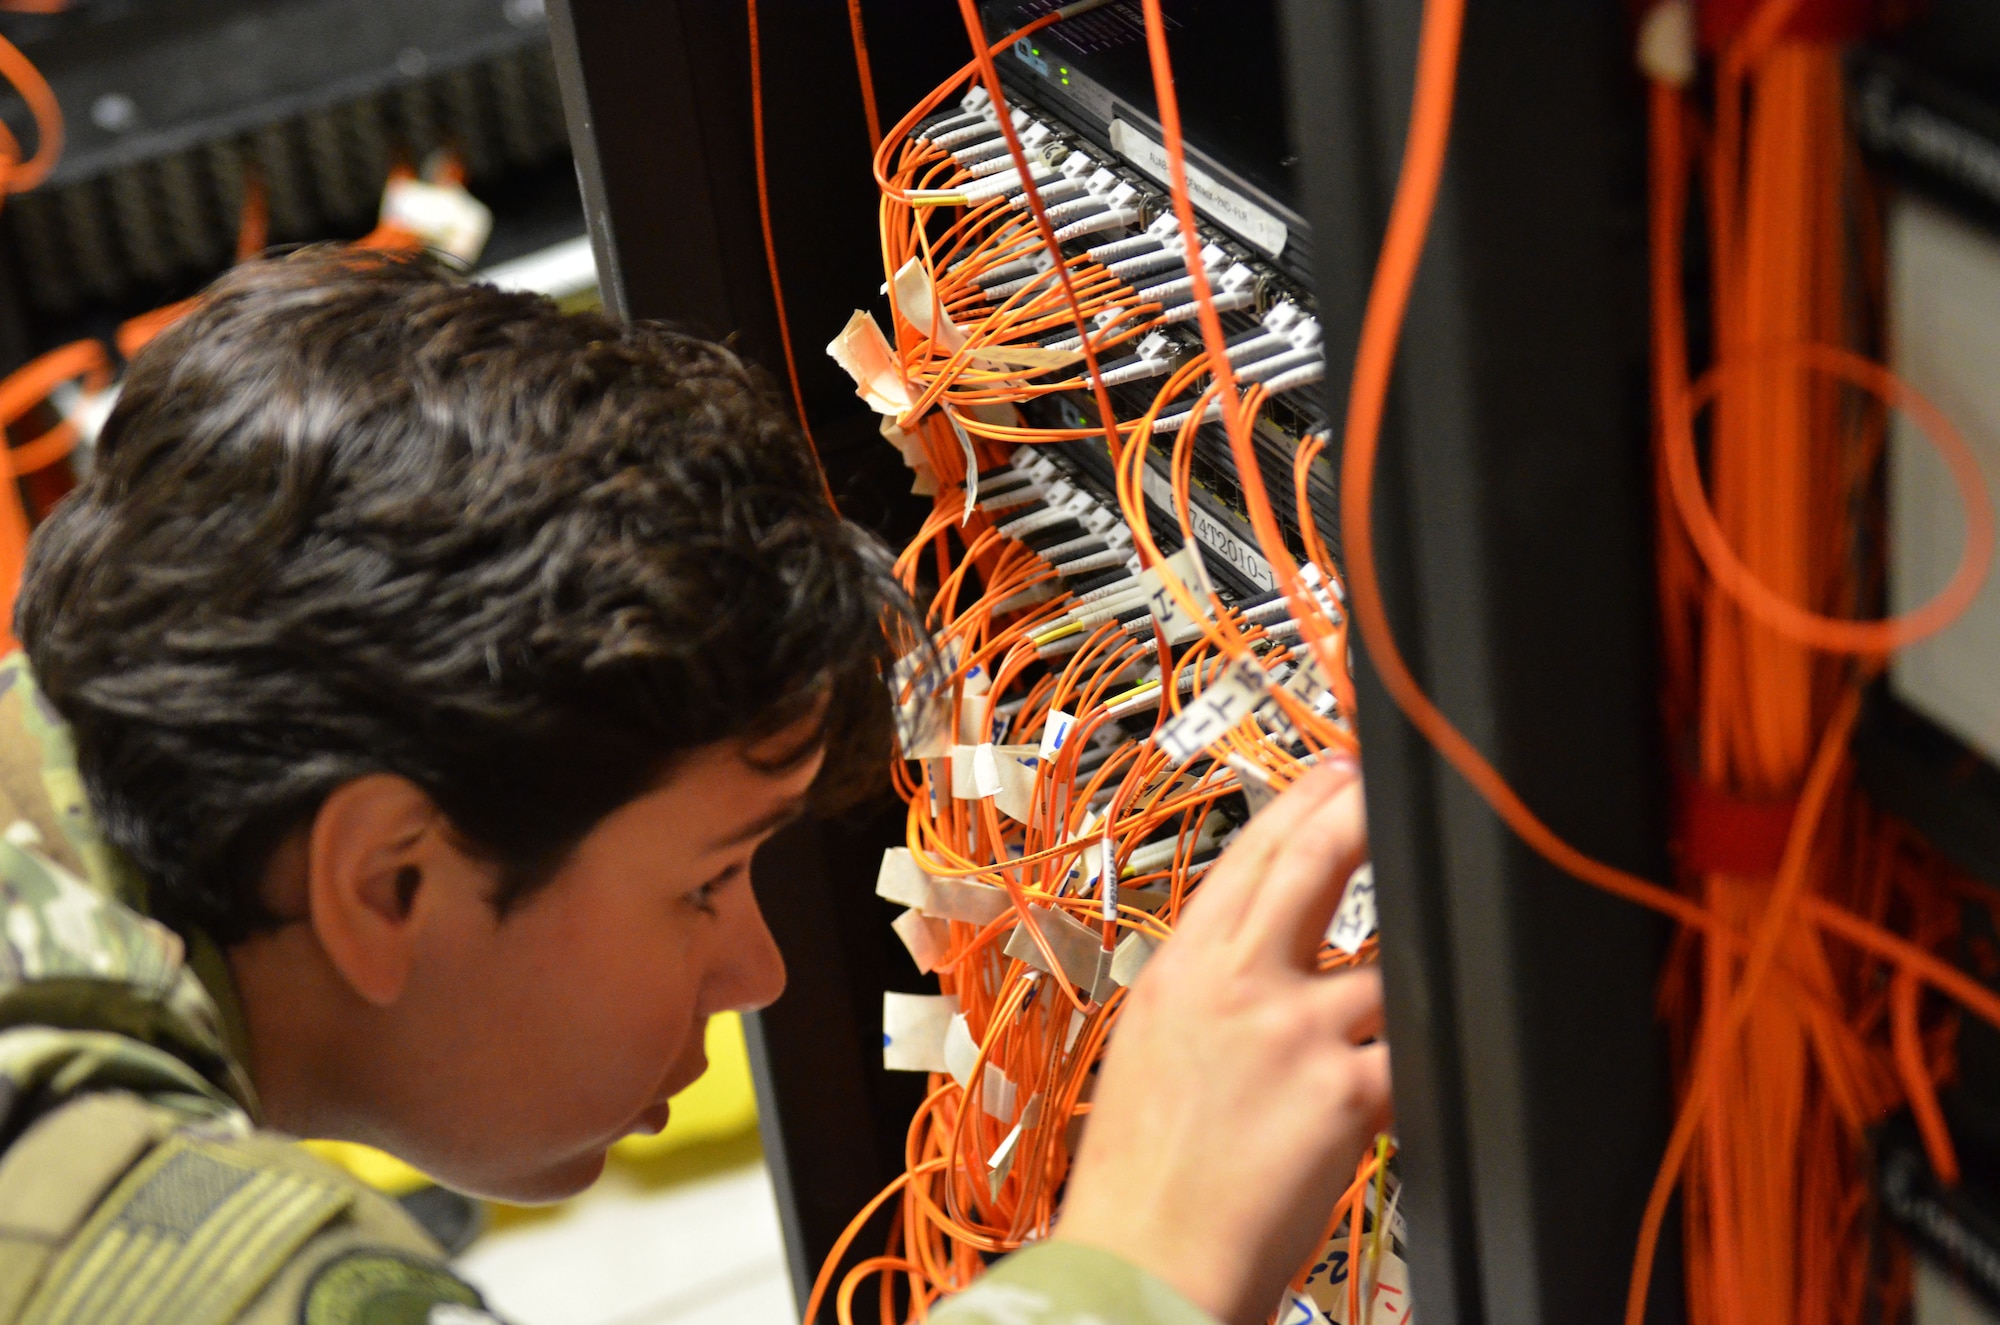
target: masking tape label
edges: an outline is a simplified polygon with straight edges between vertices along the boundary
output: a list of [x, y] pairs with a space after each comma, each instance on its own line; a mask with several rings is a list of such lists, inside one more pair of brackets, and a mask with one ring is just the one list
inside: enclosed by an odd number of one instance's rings
[[988, 1159], [989, 1175], [989, 1189], [995, 1200], [1011, 1169], [1023, 1129], [1022, 1125], [1017, 1123], [1011, 1130]]
[[1110, 978], [1119, 985], [1130, 987], [1159, 946], [1159, 941], [1135, 929], [1126, 934], [1115, 950], [1110, 968]]
[[938, 348], [948, 354], [957, 351], [966, 343], [967, 335], [939, 307], [932, 281], [918, 257], [911, 257], [895, 274], [892, 284], [894, 307], [921, 334], [930, 338]]
[[841, 332], [827, 347], [827, 352], [857, 383], [856, 393], [877, 413], [893, 416], [901, 415], [912, 403], [908, 384], [902, 373], [900, 363], [872, 315], [857, 309]]
[[978, 1060], [980, 1049], [970, 1032], [968, 1023], [962, 1012], [951, 1016], [944, 1038], [943, 1051], [946, 1069], [962, 1089], [970, 1087], [973, 1068]]
[[877, 896], [910, 908], [924, 909], [930, 901], [930, 878], [917, 864], [911, 851], [904, 847], [886, 848], [879, 870], [876, 890]]
[[1046, 372], [1082, 361], [1084, 357], [1081, 351], [1057, 350], [1029, 344], [1002, 344], [974, 348], [966, 351], [966, 358], [978, 366], [1005, 372]]
[[945, 922], [926, 915], [918, 909], [912, 908], [904, 911], [892, 923], [892, 928], [904, 943], [920, 973], [929, 974], [949, 953], [949, 929]]
[[957, 729], [957, 740], [965, 745], [975, 746], [985, 741], [986, 735], [988, 706], [983, 693], [968, 693], [961, 693]]
[[883, 1052], [885, 1069], [936, 1072], [946, 1071], [945, 1038], [958, 1007], [957, 998], [947, 995], [913, 995], [885, 992], [883, 1016]]
[[1034, 804], [1034, 791], [1039, 763], [1036, 746], [995, 746], [999, 786], [995, 796], [996, 807], [1003, 813], [1023, 824], [1030, 822]]
[[1236, 753], [1229, 756], [1226, 762], [1237, 771], [1240, 785], [1250, 812], [1254, 816], [1276, 799], [1280, 792], [1265, 772], [1242, 754]]
[[[1074, 986], [1088, 990], [1094, 985], [1097, 972], [1097, 953], [1102, 949], [1099, 934], [1058, 908], [1031, 905], [1029, 913], [1062, 969], [1060, 974]], [[1047, 961], [1024, 923], [1016, 927], [1005, 948], [1005, 955], [1018, 959], [1039, 970], [1048, 971]]]
[[1013, 1117], [1016, 1098], [1016, 1087], [1005, 1071], [995, 1064], [990, 1062], [985, 1065], [982, 1080], [982, 1107], [987, 1116], [998, 1121], [1005, 1121]]
[[960, 443], [965, 469], [964, 496], [960, 525], [963, 526], [977, 506], [979, 486], [977, 456], [972, 439], [955, 412], [950, 407], [942, 407], [942, 411]]
[[984, 926], [1007, 913], [1013, 904], [1005, 888], [956, 878], [932, 877], [929, 884], [929, 904], [923, 909], [936, 918]]

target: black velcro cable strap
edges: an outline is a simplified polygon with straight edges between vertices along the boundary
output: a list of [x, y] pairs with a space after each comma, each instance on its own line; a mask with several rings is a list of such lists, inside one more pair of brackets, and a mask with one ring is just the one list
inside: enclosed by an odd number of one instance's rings
[[308, 1238], [349, 1205], [352, 1192], [304, 1172], [252, 1164], [221, 1147], [178, 1135], [164, 1142], [113, 1189], [57, 1260], [21, 1318], [21, 1325], [102, 1325], [141, 1320], [173, 1321], [178, 1325], [223, 1325], [234, 1320]]

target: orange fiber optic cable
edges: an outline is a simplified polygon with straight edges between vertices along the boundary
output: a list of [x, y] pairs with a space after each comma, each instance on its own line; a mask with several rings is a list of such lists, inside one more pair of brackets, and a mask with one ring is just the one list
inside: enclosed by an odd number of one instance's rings
[[767, 164], [760, 31], [757, 0], [746, 0], [754, 165], [758, 197], [761, 230], [779, 339], [802, 435], [813, 458], [829, 506], [837, 510], [838, 505], [812, 433], [791, 336], [772, 221]]

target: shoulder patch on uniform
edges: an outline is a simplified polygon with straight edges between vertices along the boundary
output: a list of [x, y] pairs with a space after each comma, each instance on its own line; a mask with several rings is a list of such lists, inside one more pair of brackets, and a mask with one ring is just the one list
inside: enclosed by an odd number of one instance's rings
[[299, 1325], [500, 1325], [485, 1309], [481, 1295], [440, 1263], [385, 1248], [360, 1247], [339, 1255], [316, 1271], [301, 1297]]
[[310, 1236], [349, 1204], [350, 1191], [299, 1172], [250, 1164], [226, 1148], [175, 1135], [157, 1147], [113, 1188], [59, 1257], [21, 1316], [21, 1325], [103, 1325], [136, 1320], [170, 1320], [185, 1325], [220, 1325], [233, 1320]]

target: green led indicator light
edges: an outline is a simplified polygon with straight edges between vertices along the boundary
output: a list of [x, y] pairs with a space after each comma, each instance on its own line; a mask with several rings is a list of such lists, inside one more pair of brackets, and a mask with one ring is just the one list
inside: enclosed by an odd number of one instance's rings
[[1061, 75], [1061, 81], [1063, 85], [1068, 85], [1070, 81], [1068, 74], [1069, 72], [1066, 67], [1059, 67], [1059, 72]]

